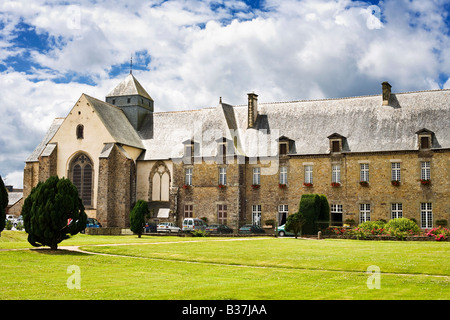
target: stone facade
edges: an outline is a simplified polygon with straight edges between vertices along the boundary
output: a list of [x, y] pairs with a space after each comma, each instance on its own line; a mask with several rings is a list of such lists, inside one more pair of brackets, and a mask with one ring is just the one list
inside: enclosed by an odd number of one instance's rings
[[[270, 219], [282, 225], [289, 214], [297, 212], [301, 196], [309, 193], [326, 194], [331, 208], [331, 224], [342, 225], [349, 221], [386, 220], [399, 216], [415, 219], [422, 228], [431, 228], [437, 220], [450, 219], [450, 138], [448, 134], [450, 119], [450, 90], [443, 90], [393, 94], [389, 83], [382, 83], [382, 95], [339, 99], [258, 104], [258, 95], [248, 94], [248, 105], [232, 106], [221, 101], [215, 108], [175, 112], [153, 112], [153, 101], [131, 74], [109, 94], [106, 103], [83, 94], [66, 118], [56, 119], [43, 141], [26, 161], [24, 172], [24, 198], [33, 186], [53, 175], [68, 177], [78, 183], [80, 192], [86, 197], [88, 215], [96, 218], [107, 228], [129, 228], [129, 213], [137, 200], [146, 200], [155, 221], [175, 221], [180, 227], [184, 217], [206, 218], [209, 223], [225, 223], [235, 230], [245, 223], [265, 224]], [[75, 169], [73, 159], [84, 153], [89, 164]], [[250, 149], [257, 146], [255, 155]]]

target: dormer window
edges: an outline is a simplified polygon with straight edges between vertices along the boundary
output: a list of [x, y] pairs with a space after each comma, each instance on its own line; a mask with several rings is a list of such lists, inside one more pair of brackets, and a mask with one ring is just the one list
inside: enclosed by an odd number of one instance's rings
[[330, 145], [330, 151], [332, 154], [335, 153], [341, 153], [343, 149], [343, 145], [344, 143], [345, 137], [339, 134], [335, 133], [328, 137]]
[[424, 128], [416, 132], [417, 136], [418, 134], [418, 146], [419, 150], [427, 150], [431, 149], [432, 145], [432, 140], [433, 132], [425, 128]]
[[290, 151], [290, 147], [293, 142], [294, 141], [285, 136], [282, 136], [276, 140], [278, 140], [278, 152], [279, 156], [288, 155]]
[[84, 139], [84, 126], [81, 124], [79, 124], [76, 129], [76, 135], [77, 139]]
[[195, 147], [194, 149], [195, 144], [193, 140], [190, 139], [183, 142], [184, 146], [184, 151], [183, 162], [186, 164], [193, 164], [193, 162]]

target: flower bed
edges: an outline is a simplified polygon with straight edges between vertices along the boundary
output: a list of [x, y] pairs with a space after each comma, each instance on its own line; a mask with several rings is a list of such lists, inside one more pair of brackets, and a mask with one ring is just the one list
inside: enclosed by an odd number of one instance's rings
[[329, 238], [352, 239], [373, 240], [395, 240], [418, 241], [450, 241], [450, 230], [441, 226], [428, 230], [405, 230], [379, 227], [385, 223], [376, 224], [380, 221], [365, 223], [360, 224], [358, 227], [349, 228], [351, 227], [329, 227], [323, 230], [322, 231], [322, 238]]

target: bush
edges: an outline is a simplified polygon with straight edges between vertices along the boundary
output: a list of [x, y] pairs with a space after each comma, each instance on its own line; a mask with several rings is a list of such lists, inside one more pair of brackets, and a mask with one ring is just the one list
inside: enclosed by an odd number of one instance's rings
[[206, 237], [207, 235], [206, 231], [202, 230], [195, 230], [191, 231], [192, 236], [195, 237]]
[[434, 236], [436, 241], [446, 240], [450, 235], [450, 230], [447, 229], [447, 228], [440, 226], [430, 230], [426, 235], [430, 237], [432, 237]]
[[359, 224], [358, 228], [365, 232], [370, 233], [374, 235], [380, 235], [385, 233], [385, 222], [378, 220], [380, 221], [367, 221], [360, 224]]
[[420, 233], [420, 229], [416, 222], [406, 218], [397, 218], [389, 221], [385, 226], [385, 228], [388, 232], [390, 234], [402, 240], [406, 238], [406, 236], [410, 236], [412, 235], [419, 234]]

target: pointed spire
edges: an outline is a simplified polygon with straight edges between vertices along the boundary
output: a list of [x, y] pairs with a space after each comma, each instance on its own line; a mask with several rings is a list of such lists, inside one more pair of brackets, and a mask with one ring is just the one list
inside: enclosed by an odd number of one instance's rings
[[130, 63], [130, 74], [132, 74], [132, 56], [131, 54]]

